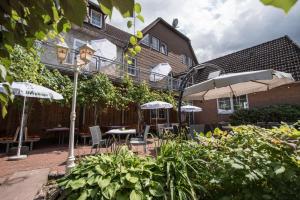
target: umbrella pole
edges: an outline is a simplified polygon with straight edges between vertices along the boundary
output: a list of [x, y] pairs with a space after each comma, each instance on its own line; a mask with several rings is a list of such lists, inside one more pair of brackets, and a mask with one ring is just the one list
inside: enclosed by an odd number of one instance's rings
[[17, 151], [17, 155], [15, 156], [8, 157], [8, 160], [17, 160], [24, 159], [28, 156], [26, 155], [21, 155], [21, 150], [22, 144], [23, 134], [24, 128], [23, 130], [24, 122], [25, 107], [26, 105], [26, 95], [24, 98], [23, 104], [22, 115], [21, 120], [21, 124], [19, 136], [18, 146]]
[[169, 122], [169, 109], [167, 109], [167, 121], [168, 127], [170, 123]]
[[24, 116], [25, 112], [26, 100], [26, 95], [24, 98], [23, 104], [22, 115], [21, 120], [21, 124], [19, 136], [18, 148], [17, 152], [17, 156], [20, 156], [21, 154], [22, 141], [23, 137], [24, 125]]
[[156, 128], [158, 132], [157, 121], [158, 113], [158, 109], [156, 109]]

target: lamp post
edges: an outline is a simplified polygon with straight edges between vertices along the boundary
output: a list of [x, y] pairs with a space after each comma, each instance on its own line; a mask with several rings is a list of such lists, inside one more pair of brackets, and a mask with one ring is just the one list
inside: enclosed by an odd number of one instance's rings
[[208, 68], [213, 68], [219, 70], [220, 70], [221, 73], [225, 73], [225, 70], [221, 67], [214, 64], [208, 63], [203, 63], [205, 64], [200, 64], [193, 67], [186, 73], [181, 82], [179, 88], [178, 108], [178, 117], [179, 127], [179, 131], [181, 131], [182, 125], [181, 114], [181, 110], [183, 95], [185, 89], [188, 82], [193, 75], [199, 71], [197, 70], [201, 70], [210, 67]]
[[[69, 143], [69, 149], [66, 168], [66, 173], [68, 174], [75, 165], [74, 148], [74, 134], [75, 130], [76, 112], [76, 105], [77, 89], [78, 75], [80, 71], [81, 67], [89, 63], [91, 60], [95, 51], [92, 47], [92, 46], [88, 44], [85, 44], [79, 48], [79, 56], [80, 60], [76, 59], [77, 56], [75, 54], [75, 64], [73, 65], [64, 64], [74, 68], [74, 83], [72, 101], [72, 105], [70, 117], [70, 124]], [[69, 50], [68, 46], [64, 43], [61, 42], [57, 44], [57, 58], [62, 65], [64, 61], [65, 60]]]

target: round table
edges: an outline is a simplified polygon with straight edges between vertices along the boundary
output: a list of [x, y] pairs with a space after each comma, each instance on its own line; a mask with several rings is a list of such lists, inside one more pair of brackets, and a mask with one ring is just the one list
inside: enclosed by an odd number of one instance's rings
[[[105, 135], [110, 135], [113, 139], [117, 146], [118, 145], [120, 144], [121, 136], [122, 135], [126, 135], [125, 144], [129, 143], [128, 142], [129, 136], [131, 135], [135, 135], [136, 133], [136, 129], [112, 129], [110, 130], [106, 132], [105, 131]], [[117, 135], [118, 139], [117, 141], [116, 137]]]

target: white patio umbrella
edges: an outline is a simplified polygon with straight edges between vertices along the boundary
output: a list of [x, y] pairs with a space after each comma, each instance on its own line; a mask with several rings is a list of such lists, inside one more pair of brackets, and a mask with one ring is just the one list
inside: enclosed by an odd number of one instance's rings
[[150, 79], [150, 81], [155, 82], [159, 81], [166, 77], [172, 70], [171, 66], [167, 63], [161, 63], [157, 65], [151, 70]]
[[196, 106], [190, 105], [184, 105], [186, 106], [181, 106], [181, 112], [185, 112], [189, 114], [189, 125], [190, 123], [190, 114], [196, 112], [201, 112], [202, 110], [202, 108]]
[[[18, 142], [17, 156], [12, 156], [7, 159], [12, 160], [14, 160], [23, 159], [27, 157], [26, 155], [21, 155], [21, 150], [23, 134], [24, 116], [25, 110], [26, 100], [28, 97], [35, 98], [49, 99], [58, 100], [62, 100], [63, 96], [60, 94], [52, 90], [42, 86], [27, 82], [13, 82], [11, 86], [14, 95], [19, 96], [24, 96], [23, 105], [20, 132]], [[5, 93], [6, 93], [4, 86], [5, 83], [0, 83], [0, 92]]]
[[[157, 125], [157, 113], [158, 109], [168, 109], [173, 108], [173, 105], [169, 103], [161, 101], [154, 101], [146, 103], [142, 105], [141, 104], [141, 109], [145, 109], [154, 110], [155, 108], [156, 112], [156, 127]], [[168, 123], [169, 125], [169, 112], [167, 116]]]
[[227, 97], [239, 96], [251, 93], [263, 91], [267, 91], [273, 88], [286, 84], [294, 82], [294, 80], [291, 74], [270, 69], [266, 70], [254, 71], [237, 73], [225, 74], [211, 79], [194, 85], [186, 88], [183, 94], [183, 98], [186, 100], [206, 100]]

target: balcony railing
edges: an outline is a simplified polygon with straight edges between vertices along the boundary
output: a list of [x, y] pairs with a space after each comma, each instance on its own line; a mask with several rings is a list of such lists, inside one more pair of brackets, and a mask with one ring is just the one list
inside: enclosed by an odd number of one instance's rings
[[[135, 66], [128, 65], [122, 62], [122, 54], [120, 57], [115, 60], [111, 60], [100, 56], [94, 56], [91, 62], [83, 69], [82, 68], [82, 73], [87, 74], [103, 73], [110, 77], [112, 81], [121, 82], [123, 78], [128, 74], [135, 82], [140, 83], [144, 81], [149, 84], [152, 88], [166, 90], [178, 90], [180, 85], [181, 79], [172, 77], [172, 74], [166, 75], [158, 74], [146, 69]], [[41, 43], [41, 60], [48, 68], [57, 69], [64, 72], [69, 73], [72, 71], [70, 68], [60, 64], [57, 62], [56, 53], [56, 48], [54, 44], [50, 43]], [[76, 50], [71, 49], [66, 61], [71, 64], [75, 62], [74, 61]], [[150, 76], [152, 77], [150, 81]]]

